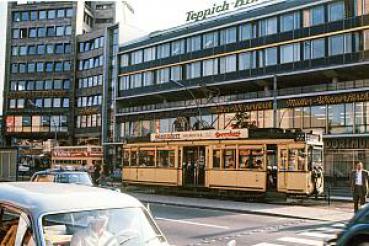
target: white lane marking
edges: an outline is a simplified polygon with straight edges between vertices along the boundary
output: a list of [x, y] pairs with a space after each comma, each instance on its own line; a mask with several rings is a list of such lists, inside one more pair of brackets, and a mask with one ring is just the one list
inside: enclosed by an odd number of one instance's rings
[[303, 244], [313, 246], [321, 246], [324, 244], [321, 241], [305, 239], [300, 238], [288, 237], [283, 237], [276, 240], [279, 241], [280, 241], [292, 243]]
[[342, 230], [343, 229], [338, 228], [324, 227], [321, 227], [317, 228], [311, 230], [313, 231], [318, 231], [333, 232], [338, 232]]
[[331, 225], [331, 227], [334, 227], [341, 228], [345, 227], [345, 224], [341, 223], [339, 223]]
[[312, 237], [321, 238], [325, 239], [335, 237], [335, 235], [322, 233], [320, 232], [302, 232], [304, 233], [300, 233], [297, 235]]
[[155, 217], [155, 219], [160, 220], [172, 222], [184, 224], [187, 224], [199, 226], [210, 227], [220, 229], [231, 229], [227, 226], [221, 226], [209, 224], [207, 224], [195, 222], [184, 220], [180, 220], [165, 218]]
[[252, 246], [284, 246], [280, 244], [269, 243], [260, 243]]

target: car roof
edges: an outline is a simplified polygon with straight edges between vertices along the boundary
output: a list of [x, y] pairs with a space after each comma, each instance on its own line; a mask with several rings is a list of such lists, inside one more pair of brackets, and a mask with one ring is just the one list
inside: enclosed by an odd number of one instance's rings
[[13, 183], [0, 183], [0, 203], [7, 203], [29, 211], [33, 216], [37, 217], [42, 214], [47, 213], [56, 213], [64, 211], [73, 211], [99, 209], [119, 208], [132, 207], [142, 207], [142, 204], [136, 199], [131, 196], [118, 192], [100, 188], [69, 184], [34, 182], [15, 182]]
[[45, 171], [40, 171], [33, 174], [36, 175], [47, 175], [49, 174], [53, 175], [58, 174], [88, 174], [87, 172], [83, 171], [72, 171], [56, 170], [47, 170]]

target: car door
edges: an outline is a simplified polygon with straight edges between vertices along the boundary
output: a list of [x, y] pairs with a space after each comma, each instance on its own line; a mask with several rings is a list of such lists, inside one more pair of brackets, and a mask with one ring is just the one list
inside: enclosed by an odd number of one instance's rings
[[35, 242], [34, 232], [32, 228], [32, 225], [27, 214], [18, 209], [12, 207], [8, 205], [0, 204], [0, 246], [36, 246], [36, 240]]

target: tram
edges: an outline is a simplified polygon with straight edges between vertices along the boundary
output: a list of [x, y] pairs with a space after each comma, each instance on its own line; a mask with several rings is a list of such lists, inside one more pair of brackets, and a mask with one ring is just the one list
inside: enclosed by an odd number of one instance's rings
[[321, 135], [310, 134], [299, 131], [288, 131], [281, 129], [232, 129], [230, 130], [205, 130], [195, 131], [151, 134], [150, 139], [137, 143], [132, 142], [124, 145], [123, 152], [123, 181], [125, 185], [139, 185], [173, 187], [181, 188], [188, 187], [199, 187], [211, 190], [238, 191], [258, 193], [273, 192], [301, 195], [310, 195], [323, 192], [323, 177], [322, 172], [323, 144]]

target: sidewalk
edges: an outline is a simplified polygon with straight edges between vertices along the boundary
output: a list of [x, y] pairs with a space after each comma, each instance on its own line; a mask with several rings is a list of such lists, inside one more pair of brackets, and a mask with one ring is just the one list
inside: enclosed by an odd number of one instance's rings
[[137, 193], [128, 193], [142, 202], [147, 203], [153, 203], [188, 207], [206, 209], [215, 209], [233, 212], [250, 213], [254, 214], [267, 215], [300, 219], [307, 219], [327, 221], [331, 221], [331, 222], [347, 220], [351, 219], [353, 215], [352, 209], [342, 209], [331, 207], [308, 207], [292, 205], [284, 205], [260, 203], [249, 203], [215, 199], [195, 198], [150, 194]]

